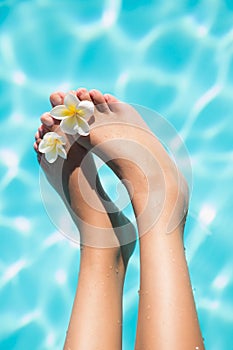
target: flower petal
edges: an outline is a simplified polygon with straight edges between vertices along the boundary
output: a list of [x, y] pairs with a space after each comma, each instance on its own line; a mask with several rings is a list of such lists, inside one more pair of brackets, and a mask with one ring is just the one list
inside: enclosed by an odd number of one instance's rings
[[51, 151], [53, 147], [53, 145], [48, 145], [46, 141], [47, 140], [42, 139], [40, 143], [39, 144], [38, 148], [39, 152], [44, 153]]
[[53, 148], [53, 145], [42, 145], [42, 147], [40, 142], [38, 149], [40, 153], [46, 153], [50, 152]]
[[55, 146], [52, 151], [46, 153], [45, 156], [46, 160], [50, 163], [54, 163], [56, 160], [58, 156]]
[[74, 115], [74, 117], [67, 118], [63, 120], [62, 121], [60, 125], [60, 129], [65, 133], [72, 135], [75, 135], [77, 132], [78, 123], [77, 125], [77, 119]]
[[90, 129], [89, 125], [86, 120], [80, 117], [78, 120], [78, 127], [76, 128], [76, 132], [77, 132], [82, 136], [86, 136], [90, 134]]
[[62, 120], [70, 116], [70, 112], [65, 105], [57, 105], [59, 106], [55, 106], [50, 112], [50, 115], [54, 118], [60, 120]]
[[70, 106], [74, 107], [72, 106], [76, 107], [79, 103], [80, 101], [73, 93], [69, 93], [65, 96], [64, 101], [64, 106], [65, 104], [66, 108], [69, 108]]
[[58, 139], [61, 141], [62, 145], [65, 145], [66, 144], [66, 140], [64, 136], [63, 135], [59, 135]]
[[44, 135], [43, 139], [45, 139], [51, 137], [55, 137], [60, 136], [55, 132], [48, 132]]
[[58, 146], [57, 147], [57, 152], [59, 156], [65, 159], [67, 158], [67, 154], [64, 148], [60, 145]]
[[55, 132], [48, 132], [44, 135], [43, 140], [45, 140], [47, 142], [49, 139], [49, 142], [53, 141], [57, 139], [61, 139], [62, 135], [60, 135]]
[[53, 134], [54, 140], [59, 140], [62, 145], [65, 145], [66, 144], [66, 140], [64, 136], [65, 135], [60, 135], [54, 132], [53, 131], [54, 136]]
[[83, 111], [84, 113], [82, 118], [88, 119], [90, 117], [94, 114], [94, 105], [91, 101], [85, 100], [83, 101], [81, 101], [78, 106], [78, 109]]

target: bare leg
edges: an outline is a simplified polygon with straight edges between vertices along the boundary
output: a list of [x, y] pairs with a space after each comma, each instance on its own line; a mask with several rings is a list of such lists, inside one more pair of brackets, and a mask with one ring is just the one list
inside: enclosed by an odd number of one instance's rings
[[[79, 279], [71, 317], [64, 348], [66, 350], [70, 349], [74, 350], [83, 349], [87, 350], [102, 349], [121, 349], [122, 327], [122, 292], [126, 268], [129, 258], [133, 251], [134, 244], [130, 244], [122, 249], [114, 230], [113, 226], [122, 226], [122, 233], [135, 235], [133, 227], [127, 226], [128, 231], [124, 232], [124, 224], [129, 222], [119, 211], [109, 216], [106, 212], [98, 192], [93, 189], [93, 179], [88, 177], [87, 170], [95, 173], [95, 166], [90, 155], [88, 160], [87, 169], [83, 169], [82, 160], [87, 154], [85, 149], [75, 143], [70, 147], [67, 160], [63, 164], [59, 158], [54, 164], [48, 165], [43, 157], [38, 152], [38, 146], [45, 133], [49, 131], [59, 132], [52, 118], [48, 114], [44, 114], [41, 119], [43, 124], [38, 130], [34, 147], [38, 154], [39, 160], [49, 181], [61, 196], [71, 212], [74, 219], [80, 230], [82, 244]], [[82, 195], [77, 181], [78, 177], [82, 178], [82, 182], [86, 196], [91, 199], [93, 205], [98, 207], [98, 210], [87, 204]], [[52, 105], [62, 103], [64, 95], [60, 93], [51, 96]], [[63, 184], [57, 172], [58, 167], [63, 167]], [[84, 99], [88, 97], [83, 90], [79, 97]], [[95, 223], [99, 224], [95, 231]], [[93, 237], [92, 233], [96, 234], [97, 238]], [[103, 191], [99, 183], [99, 190]], [[98, 248], [102, 246], [106, 248]]]
[[[91, 132], [89, 140], [85, 139], [79, 141], [86, 148], [95, 147], [95, 152], [104, 158], [112, 159], [110, 165], [120, 178], [128, 180], [134, 188], [132, 201], [135, 213], [137, 217], [140, 237], [141, 281], [137, 336], [135, 350], [166, 350], [175, 349], [179, 350], [204, 349], [202, 338], [197, 317], [187, 265], [184, 253], [183, 241], [184, 217], [187, 213], [188, 193], [185, 181], [155, 136], [151, 134], [138, 114], [130, 107], [120, 103], [113, 97], [109, 95], [103, 96], [99, 91], [91, 91], [90, 94], [96, 106], [95, 119]], [[151, 223], [150, 227], [145, 226], [147, 222]], [[143, 175], [139, 165], [143, 166]], [[105, 135], [104, 143], [101, 135]], [[132, 193], [131, 186], [127, 189]], [[165, 189], [161, 195], [161, 188]], [[100, 131], [99, 125], [103, 125]], [[134, 145], [130, 150], [130, 144]], [[163, 205], [159, 207], [161, 200]], [[136, 146], [138, 150], [135, 155]]]
[[160, 349], [203, 349], [203, 342], [200, 331], [190, 283], [188, 270], [185, 258], [182, 238], [183, 228], [179, 227], [169, 235], [162, 229], [166, 225], [161, 225], [149, 232], [141, 238], [140, 243], [141, 276], [140, 283], [140, 297], [137, 336], [135, 349], [139, 350]]

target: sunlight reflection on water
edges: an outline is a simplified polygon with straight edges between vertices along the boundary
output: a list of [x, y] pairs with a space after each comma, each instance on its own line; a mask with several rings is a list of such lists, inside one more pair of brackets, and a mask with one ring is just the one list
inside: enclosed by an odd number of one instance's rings
[[[231, 239], [232, 218], [230, 207], [233, 195], [232, 180], [233, 172], [232, 167], [233, 151], [232, 147], [233, 43], [233, 10], [231, 2], [218, 0], [164, 2], [157, 0], [133, 2], [129, 0], [121, 1], [63, 1], [56, 7], [47, 0], [24, 1], [6, 0], [0, 2], [0, 114], [1, 135], [0, 148], [0, 189], [1, 193], [0, 214], [0, 300], [1, 316], [5, 319], [0, 340], [0, 348], [18, 350], [31, 348], [36, 349], [61, 349], [68, 322], [76, 280], [76, 270], [79, 252], [73, 243], [69, 242], [57, 233], [45, 214], [38, 189], [39, 173], [32, 147], [34, 133], [38, 126], [40, 114], [49, 109], [48, 97], [51, 91], [59, 89], [66, 90], [80, 86], [95, 88], [114, 93], [122, 100], [156, 110], [175, 127], [185, 142], [192, 162], [193, 178], [193, 188], [190, 212], [186, 230], [186, 250], [206, 347], [212, 350], [229, 349], [232, 345], [231, 329], [233, 310], [231, 298], [233, 290], [231, 268], [232, 264]], [[138, 280], [138, 248], [130, 264], [125, 289], [125, 320], [124, 349], [131, 349], [135, 334]]]

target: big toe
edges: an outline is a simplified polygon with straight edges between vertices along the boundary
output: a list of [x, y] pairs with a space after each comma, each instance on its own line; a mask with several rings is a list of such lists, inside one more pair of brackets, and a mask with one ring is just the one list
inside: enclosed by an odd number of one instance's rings
[[109, 113], [110, 111], [109, 107], [105, 100], [104, 96], [100, 91], [96, 90], [91, 90], [90, 93], [91, 98], [96, 108], [99, 112], [105, 113]]

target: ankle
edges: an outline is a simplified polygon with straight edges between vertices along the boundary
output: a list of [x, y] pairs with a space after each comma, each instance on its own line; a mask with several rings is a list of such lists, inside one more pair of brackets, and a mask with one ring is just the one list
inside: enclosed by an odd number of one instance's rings
[[123, 266], [122, 260], [121, 251], [120, 247], [108, 248], [97, 248], [85, 246], [83, 246], [81, 250], [81, 265], [86, 267], [86, 269], [91, 270], [96, 272], [99, 271], [101, 272], [109, 270], [114, 270], [123, 272]]
[[139, 235], [141, 237], [151, 231], [160, 233], [163, 232], [170, 234], [177, 230], [182, 232], [181, 237], [183, 237], [183, 232], [188, 210], [188, 206], [189, 200], [188, 191], [183, 191], [183, 189], [178, 186], [166, 186], [166, 190], [163, 195], [155, 191], [150, 192], [148, 191], [144, 193], [142, 192], [135, 193], [132, 200], [132, 203], [137, 220]]

